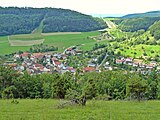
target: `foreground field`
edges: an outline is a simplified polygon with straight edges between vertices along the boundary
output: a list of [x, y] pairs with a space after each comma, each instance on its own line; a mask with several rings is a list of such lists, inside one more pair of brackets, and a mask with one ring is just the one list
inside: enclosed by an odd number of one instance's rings
[[17, 100], [20, 102], [17, 104], [11, 103], [12, 100], [0, 100], [1, 109], [0, 110], [0, 119], [3, 120], [136, 120], [156, 120], [160, 119], [160, 101], [151, 101], [137, 102], [117, 101], [91, 101], [87, 102], [87, 106], [83, 107], [84, 106], [69, 106], [61, 109], [57, 108], [58, 104], [63, 102], [65, 101], [53, 100], [51, 99], [47, 100], [41, 99], [35, 100], [31, 100], [27, 99], [29, 100]]

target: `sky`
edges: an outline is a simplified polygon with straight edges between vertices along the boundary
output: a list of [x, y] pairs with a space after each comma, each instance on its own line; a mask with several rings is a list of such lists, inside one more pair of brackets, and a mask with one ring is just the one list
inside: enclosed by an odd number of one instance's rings
[[151, 11], [160, 10], [160, 0], [0, 0], [0, 6], [5, 7], [11, 6], [22, 7], [30, 7], [41, 8], [45, 7], [62, 8], [74, 10], [85, 14], [101, 14], [116, 15], [121, 14], [125, 15], [126, 14], [137, 13], [141, 13]]

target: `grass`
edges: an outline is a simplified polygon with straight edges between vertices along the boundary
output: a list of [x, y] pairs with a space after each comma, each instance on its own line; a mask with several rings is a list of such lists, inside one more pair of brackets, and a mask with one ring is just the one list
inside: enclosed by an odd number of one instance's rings
[[0, 55], [9, 54], [20, 50], [24, 50], [25, 51], [29, 49], [31, 47], [25, 47], [17, 46], [19, 47], [15, 46], [17, 47], [11, 46], [10, 45], [8, 41], [8, 38], [6, 37], [0, 37]]
[[[61, 33], [44, 35], [43, 37], [45, 40], [44, 39], [44, 44], [51, 45], [56, 46], [54, 47], [59, 47], [59, 52], [62, 52], [65, 48], [76, 45], [80, 44], [84, 44], [83, 48], [88, 50], [91, 49], [92, 49], [92, 45], [93, 45], [97, 42], [95, 41], [86, 37], [91, 36], [95, 36], [100, 34], [99, 32], [95, 31], [96, 32], [92, 32], [76, 33], [78, 34], [72, 33], [74, 34], [68, 33], [64, 34]], [[4, 37], [0, 37], [0, 55], [13, 53], [19, 51], [19, 50], [24, 51], [25, 51], [29, 50], [30, 46], [10, 46], [7, 35]], [[41, 39], [39, 38], [43, 35], [39, 35], [37, 32], [33, 34], [18, 35], [10, 36], [10, 41], [13, 40], [13, 41], [18, 40], [25, 41], [23, 42], [30, 41], [35, 41], [37, 39]], [[87, 44], [91, 44], [90, 45], [88, 48]]]
[[83, 50], [90, 49], [91, 49], [91, 47], [87, 45], [89, 44], [93, 45], [97, 42], [96, 41], [88, 38], [88, 36], [94, 36], [100, 34], [99, 32], [83, 32], [85, 33], [77, 34], [68, 34], [62, 35], [64, 34], [58, 35], [59, 34], [55, 35], [45, 36], [45, 39], [44, 44], [47, 44], [52, 45], [58, 47], [60, 52], [64, 51], [66, 48], [71, 46], [78, 45], [82, 45], [83, 43]]
[[86, 106], [85, 107], [81, 106], [68, 106], [64, 108], [60, 109], [56, 108], [60, 101], [56, 100], [48, 99], [50, 100], [41, 99], [33, 100], [27, 99], [29, 100], [19, 100], [19, 104], [15, 104], [11, 103], [11, 100], [0, 100], [1, 107], [0, 112], [0, 119], [3, 120], [55, 120], [136, 120], [158, 120], [160, 117], [160, 101], [149, 101], [139, 102], [119, 101], [97, 101], [91, 100], [93, 101], [88, 101]]

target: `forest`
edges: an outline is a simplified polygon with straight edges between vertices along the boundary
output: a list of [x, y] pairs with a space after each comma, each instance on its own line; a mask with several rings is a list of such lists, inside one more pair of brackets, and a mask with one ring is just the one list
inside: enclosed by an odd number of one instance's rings
[[148, 30], [149, 27], [157, 21], [160, 20], [160, 17], [145, 17], [141, 18], [136, 18], [122, 19], [119, 25], [119, 28], [124, 31], [127, 32], [133, 32], [143, 29], [146, 30], [144, 31]]
[[151, 26], [149, 30], [150, 30], [150, 32], [154, 37], [157, 41], [158, 40], [160, 39], [160, 21], [155, 22], [152, 26]]
[[155, 71], [153, 71], [148, 74], [144, 74], [130, 73], [126, 71], [104, 71], [100, 73], [95, 72], [89, 73], [83, 73], [78, 69], [75, 75], [70, 73], [66, 73], [61, 75], [59, 74], [48, 74], [34, 75], [32, 76], [25, 72], [24, 74], [20, 74], [15, 71], [11, 68], [7, 68], [2, 66], [0, 68], [0, 98], [8, 99], [15, 98], [32, 98], [30, 99], [39, 98], [51, 98], [72, 99], [78, 99], [85, 96], [86, 99], [109, 100], [153, 100], [160, 99], [160, 75]]
[[0, 36], [10, 35], [19, 34], [27, 34], [32, 33], [33, 29], [34, 30], [43, 22], [42, 32], [46, 33], [49, 32], [77, 32], [92, 31], [102, 29], [106, 27], [106, 25], [104, 21], [102, 19], [98, 18], [94, 18], [88, 15], [86, 15], [79, 13], [75, 11], [65, 9], [47, 8], [26, 8], [10, 7], [6, 8], [0, 7]]

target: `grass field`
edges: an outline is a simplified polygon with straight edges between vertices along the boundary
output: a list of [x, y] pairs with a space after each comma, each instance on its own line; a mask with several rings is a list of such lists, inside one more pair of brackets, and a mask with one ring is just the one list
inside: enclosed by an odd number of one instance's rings
[[[160, 118], [160, 101], [149, 101], [139, 102], [119, 101], [97, 101], [91, 100], [93, 101], [88, 101], [86, 106], [68, 106], [64, 108], [57, 108], [57, 105], [61, 102], [58, 100], [53, 100], [51, 99], [47, 100], [43, 99], [31, 100], [27, 99], [29, 100], [19, 100], [18, 104], [11, 103], [12, 100], [0, 100], [1, 109], [0, 110], [0, 120], [159, 120]], [[65, 101], [60, 101], [63, 102]]]
[[90, 44], [94, 45], [96, 42], [97, 41], [87, 38], [89, 36], [94, 36], [99, 34], [99, 32], [85, 32], [87, 33], [75, 34], [68, 34], [62, 35], [62, 34], [60, 35], [56, 34], [58, 35], [45, 36], [45, 39], [44, 44], [47, 44], [55, 46], [59, 48], [59, 52], [60, 50], [61, 52], [67, 48], [68, 47], [75, 45], [79, 45], [83, 44], [83, 49], [92, 49], [90, 48], [92, 47], [87, 45]]
[[[48, 33], [48, 36], [46, 33], [43, 37], [43, 35], [39, 35], [39, 33], [30, 34], [22, 35], [18, 35], [10, 36], [8, 41], [8, 37], [7, 36], [3, 37], [0, 37], [0, 55], [4, 54], [8, 54], [21, 50], [21, 51], [25, 51], [29, 50], [30, 46], [28, 46], [29, 45], [33, 45], [29, 43], [31, 43], [37, 40], [42, 40], [42, 38], [44, 39], [43, 43], [48, 45], [52, 45], [56, 47], [59, 47], [59, 52], [61, 52], [68, 47], [75, 45], [85, 44], [82, 47], [83, 50], [87, 50], [92, 49], [93, 45], [97, 42], [95, 40], [89, 39], [88, 40], [88, 36], [94, 36], [100, 34], [99, 32], [95, 31], [95, 32], [75, 33]], [[9, 42], [10, 41], [13, 42], [17, 42], [15, 41], [20, 40], [20, 42], [16, 43], [17, 44], [15, 46], [11, 46], [11, 44]], [[27, 42], [27, 47], [26, 44], [22, 44], [26, 42]], [[89, 43], [89, 47], [88, 45]], [[18, 44], [18, 47], [17, 45]]]

